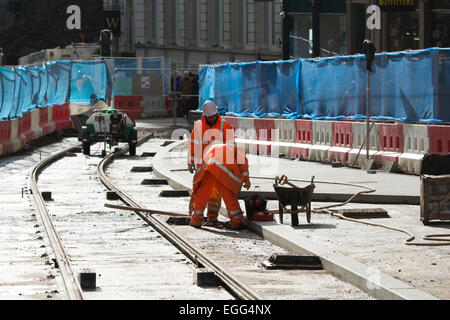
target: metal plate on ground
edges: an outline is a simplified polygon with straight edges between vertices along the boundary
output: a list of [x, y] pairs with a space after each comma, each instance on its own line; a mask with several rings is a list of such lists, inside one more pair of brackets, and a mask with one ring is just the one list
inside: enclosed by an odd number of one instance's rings
[[166, 141], [160, 146], [164, 147], [169, 145], [175, 142], [176, 141]]
[[164, 190], [160, 192], [159, 196], [162, 197], [189, 197], [190, 195], [188, 191], [186, 190]]
[[151, 167], [133, 167], [131, 170], [131, 172], [153, 172], [153, 167], [149, 166]]
[[322, 270], [323, 268], [320, 258], [318, 256], [310, 255], [288, 255], [272, 254], [268, 261], [262, 262], [262, 265], [265, 269], [270, 270], [286, 269], [291, 270]]
[[167, 219], [166, 223], [170, 225], [189, 225], [191, 221], [191, 218], [189, 217], [171, 217]]
[[143, 185], [168, 185], [168, 184], [167, 180], [163, 179], [145, 179], [140, 183]]
[[142, 157], [154, 157], [156, 154], [156, 152], [143, 152], [142, 155]]
[[390, 218], [390, 217], [387, 211], [381, 208], [376, 208], [372, 209], [344, 209], [340, 210], [340, 213], [345, 217], [356, 219], [363, 219], [384, 218]]

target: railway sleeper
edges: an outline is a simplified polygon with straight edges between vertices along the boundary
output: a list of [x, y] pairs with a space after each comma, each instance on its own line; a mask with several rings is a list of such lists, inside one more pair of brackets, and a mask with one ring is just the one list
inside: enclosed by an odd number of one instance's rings
[[216, 275], [214, 272], [206, 268], [195, 268], [193, 271], [193, 283], [198, 286], [201, 287], [217, 287], [221, 285], [221, 281]]
[[262, 267], [268, 270], [277, 270], [281, 269], [288, 270], [323, 270], [322, 262], [318, 256], [312, 255], [283, 255], [274, 253], [267, 261], [262, 262]]

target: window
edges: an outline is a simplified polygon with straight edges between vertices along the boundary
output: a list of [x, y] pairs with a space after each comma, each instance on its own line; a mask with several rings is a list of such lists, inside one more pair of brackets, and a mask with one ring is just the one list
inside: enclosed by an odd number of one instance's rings
[[199, 12], [200, 8], [199, 0], [189, 0], [191, 1], [185, 1], [184, 11], [185, 10], [184, 24], [185, 34], [184, 32], [185, 41], [185, 45], [190, 46], [194, 46], [198, 45], [199, 39], [199, 28], [200, 16]]
[[311, 14], [306, 13], [304, 14], [298, 14], [292, 15], [292, 28], [290, 36], [290, 45], [291, 51], [290, 55], [296, 57], [311, 57], [313, 52], [312, 51], [312, 18]]
[[244, 48], [247, 43], [247, 0], [233, 0], [231, 3], [231, 44], [234, 49], [240, 49]]
[[177, 0], [166, 0], [163, 2], [164, 10], [164, 37], [167, 44], [175, 45], [177, 38], [177, 29], [176, 31], [177, 25], [176, 23], [177, 19]]
[[212, 47], [223, 47], [223, 0], [208, 0], [207, 5], [207, 23], [208, 27], [207, 36], [208, 45]]
[[320, 17], [320, 56], [323, 57], [343, 55], [347, 54], [346, 45], [346, 16], [339, 14], [321, 14]]
[[263, 49], [270, 48], [273, 44], [273, 1], [255, 1], [255, 15], [256, 43], [256, 47]]
[[392, 12], [388, 14], [388, 29], [389, 31], [387, 36], [388, 40], [387, 44], [389, 46], [388, 51], [399, 51], [407, 49], [411, 49], [414, 50], [419, 49], [419, 14], [416, 12]]
[[433, 14], [432, 25], [432, 46], [439, 47], [450, 47], [450, 10], [447, 10], [447, 12], [443, 11], [441, 12], [437, 12]]
[[157, 39], [156, 32], [156, 0], [148, 0], [144, 2], [144, 12], [145, 34], [145, 42], [148, 43], [156, 42], [156, 37]]

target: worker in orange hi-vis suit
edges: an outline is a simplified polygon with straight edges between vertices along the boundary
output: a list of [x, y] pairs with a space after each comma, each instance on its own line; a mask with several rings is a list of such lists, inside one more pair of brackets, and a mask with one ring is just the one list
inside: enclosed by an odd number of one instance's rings
[[194, 178], [193, 189], [195, 193], [194, 204], [194, 211], [191, 217], [191, 225], [197, 228], [201, 227], [203, 219], [203, 212], [210, 198], [212, 190], [217, 189], [222, 194], [230, 219], [228, 224], [229, 228], [237, 230], [243, 227], [243, 213], [240, 207], [238, 199], [238, 194], [244, 184], [247, 191], [251, 185], [249, 177], [248, 162], [244, 149], [239, 147], [234, 143], [210, 145], [206, 151], [204, 157], [205, 162], [198, 170]]
[[[202, 106], [204, 117], [196, 122], [191, 133], [187, 157], [188, 170], [193, 173], [205, 163], [203, 158], [206, 148], [212, 144], [234, 143], [234, 132], [229, 123], [222, 119], [218, 113], [217, 106], [213, 101], [206, 101]], [[213, 188], [209, 197], [207, 208], [207, 224], [212, 226], [217, 224], [219, 211], [221, 206], [222, 196], [217, 188]], [[195, 193], [192, 191], [189, 207], [189, 214], [191, 215], [193, 211]]]

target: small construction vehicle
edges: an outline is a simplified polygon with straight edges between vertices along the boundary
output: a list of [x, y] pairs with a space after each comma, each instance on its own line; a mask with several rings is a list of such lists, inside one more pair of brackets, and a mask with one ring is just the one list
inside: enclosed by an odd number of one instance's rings
[[104, 142], [104, 148], [102, 151], [102, 156], [106, 156], [106, 148], [107, 144], [111, 147], [116, 146], [121, 142], [125, 142], [129, 144], [129, 154], [132, 156], [136, 155], [137, 135], [137, 131], [135, 121], [124, 112], [114, 109], [103, 109], [101, 110], [95, 110], [92, 114], [86, 121], [86, 125], [81, 127], [81, 137], [83, 153], [89, 156], [91, 144], [100, 142]]

